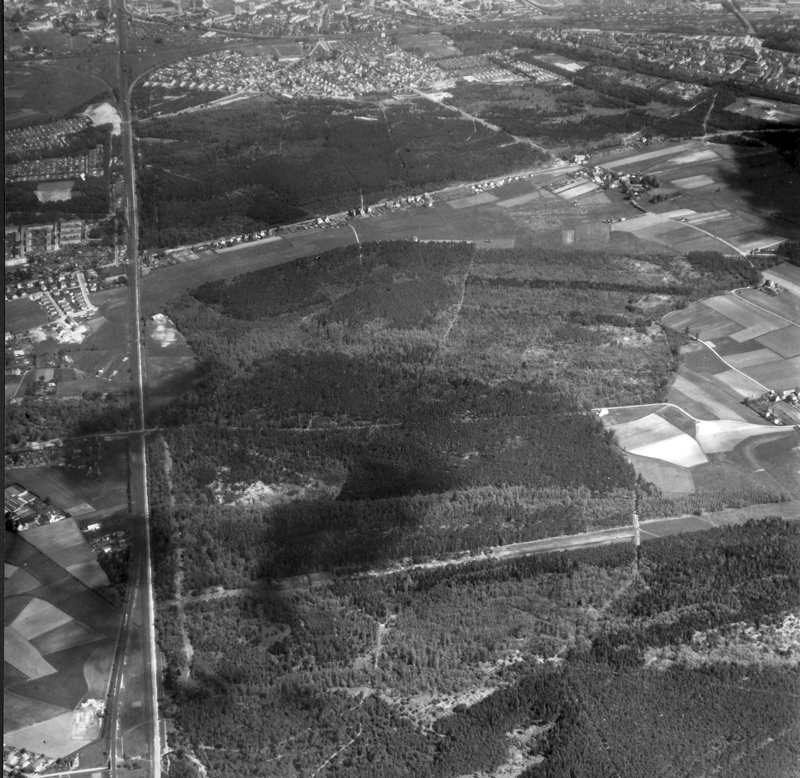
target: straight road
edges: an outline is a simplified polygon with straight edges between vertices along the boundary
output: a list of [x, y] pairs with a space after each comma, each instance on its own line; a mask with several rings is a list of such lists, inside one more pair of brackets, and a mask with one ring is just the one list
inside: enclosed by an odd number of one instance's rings
[[120, 722], [125, 702], [124, 671], [127, 657], [132, 645], [133, 629], [143, 629], [144, 689], [129, 690], [137, 699], [141, 699], [147, 730], [150, 772], [151, 778], [161, 778], [161, 748], [158, 712], [158, 665], [156, 655], [154, 619], [155, 613], [153, 592], [147, 483], [147, 464], [145, 440], [145, 370], [142, 349], [138, 255], [138, 220], [135, 177], [135, 161], [131, 120], [127, 19], [128, 13], [124, 0], [114, 0], [119, 46], [117, 89], [118, 104], [121, 117], [121, 143], [125, 174], [127, 229], [127, 272], [129, 296], [129, 336], [133, 385], [131, 395], [133, 430], [129, 433], [131, 510], [134, 516], [133, 535], [133, 559], [125, 611], [121, 626], [108, 709], [110, 776], [116, 778], [122, 732]]

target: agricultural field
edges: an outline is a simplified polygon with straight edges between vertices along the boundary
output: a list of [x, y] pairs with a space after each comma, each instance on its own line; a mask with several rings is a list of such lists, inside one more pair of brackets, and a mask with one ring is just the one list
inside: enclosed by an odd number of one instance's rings
[[[684, 347], [685, 365], [674, 384], [671, 399], [691, 413], [700, 405], [717, 419], [754, 420], [755, 412], [743, 405], [744, 398], [758, 397], [769, 390], [779, 392], [796, 389], [800, 384], [800, 298], [796, 279], [800, 279], [800, 270], [785, 262], [765, 271], [764, 276], [778, 285], [782, 291], [776, 296], [762, 290], [744, 289], [698, 302], [666, 316], [663, 324], [678, 331], [687, 333], [699, 341]], [[800, 423], [800, 411], [785, 403], [779, 403], [776, 412], [786, 423]], [[692, 404], [684, 402], [687, 396]]]
[[750, 493], [750, 502], [769, 502], [774, 499], [800, 498], [800, 479], [791, 476], [792, 468], [800, 467], [800, 456], [797, 449], [798, 433], [793, 429], [733, 420], [713, 421], [696, 420], [688, 413], [673, 406], [649, 406], [648, 414], [625, 420], [631, 414], [620, 414], [613, 409], [602, 417], [607, 429], [613, 431], [617, 444], [625, 451], [638, 474], [658, 488], [665, 497], [696, 494], [698, 500], [715, 495], [722, 501]]
[[95, 510], [91, 505], [79, 497], [65, 484], [61, 480], [61, 470], [54, 468], [22, 468], [6, 472], [5, 479], [7, 483], [17, 483], [24, 488], [28, 489], [42, 499], [49, 498], [54, 506], [61, 509], [70, 516], [78, 516]]
[[5, 99], [5, 119], [7, 128], [35, 119], [56, 119], [94, 100], [110, 94], [110, 87], [97, 77], [75, 70], [38, 65], [27, 67], [5, 64], [4, 81], [6, 92], [12, 91]]
[[68, 519], [16, 534], [6, 533], [4, 611], [6, 636], [4, 692], [4, 743], [57, 757], [70, 755], [99, 737], [99, 729], [77, 710], [80, 702], [88, 696], [103, 698], [106, 692], [120, 617], [95, 590], [109, 584], [73, 519]]
[[49, 321], [49, 317], [42, 307], [28, 298], [5, 301], [5, 331], [15, 333], [21, 332], [44, 325]]

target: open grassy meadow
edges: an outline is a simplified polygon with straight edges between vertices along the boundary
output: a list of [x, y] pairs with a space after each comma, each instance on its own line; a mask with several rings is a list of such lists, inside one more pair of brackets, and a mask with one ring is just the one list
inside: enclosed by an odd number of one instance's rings
[[33, 119], [46, 118], [50, 120], [62, 117], [96, 99], [110, 95], [111, 90], [107, 83], [95, 76], [80, 70], [40, 65], [25, 67], [6, 64], [4, 75], [6, 90], [11, 89], [14, 96], [5, 100], [5, 112], [6, 126], [12, 128]]
[[28, 298], [17, 299], [5, 302], [5, 331], [15, 333], [22, 332], [47, 323], [49, 318], [45, 311], [36, 303]]

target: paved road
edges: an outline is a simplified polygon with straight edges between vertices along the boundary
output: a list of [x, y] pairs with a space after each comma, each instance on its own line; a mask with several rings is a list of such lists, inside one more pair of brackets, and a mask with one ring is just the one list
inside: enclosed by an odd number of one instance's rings
[[161, 747], [158, 714], [158, 668], [155, 645], [154, 608], [147, 485], [146, 430], [144, 420], [146, 379], [142, 348], [138, 254], [138, 220], [135, 179], [135, 162], [131, 121], [127, 19], [127, 11], [124, 0], [115, 0], [115, 8], [119, 47], [117, 96], [121, 119], [121, 142], [124, 165], [127, 219], [127, 271], [130, 306], [129, 331], [133, 384], [131, 396], [134, 430], [129, 434], [131, 471], [130, 475], [131, 507], [134, 516], [133, 535], [133, 557], [127, 601], [120, 630], [108, 709], [109, 765], [111, 778], [116, 778], [119, 758], [121, 714], [125, 703], [123, 686], [125, 660], [131, 647], [136, 622], [140, 622], [143, 633], [144, 689], [129, 690], [142, 701], [143, 715], [146, 722], [150, 776], [161, 778]]

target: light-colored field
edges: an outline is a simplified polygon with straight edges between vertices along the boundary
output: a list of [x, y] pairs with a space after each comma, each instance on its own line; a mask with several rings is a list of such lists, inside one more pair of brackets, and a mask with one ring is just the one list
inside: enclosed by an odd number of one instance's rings
[[585, 197], [582, 201], [582, 205], [606, 205], [611, 201], [605, 192], [600, 191]]
[[50, 664], [46, 662], [36, 650], [12, 627], [4, 627], [4, 661], [25, 675], [28, 679], [35, 679], [58, 672]]
[[768, 348], [765, 348], [738, 354], [724, 355], [725, 360], [734, 367], [741, 369], [755, 366], [781, 360], [780, 356]]
[[676, 427], [657, 414], [656, 410], [640, 418], [618, 424], [612, 427], [619, 445], [627, 451], [633, 451], [641, 446], [656, 442], [667, 441], [682, 434]]
[[748, 368], [744, 371], [761, 383], [777, 391], [783, 391], [787, 389], [794, 389], [800, 386], [800, 356], [789, 359]]
[[697, 440], [705, 452], [710, 454], [730, 451], [737, 445], [743, 441], [756, 436], [782, 434], [786, 434], [787, 430], [777, 427], [725, 420], [719, 421], [705, 421], [697, 423]]
[[71, 621], [71, 617], [48, 602], [34, 597], [25, 607], [11, 625], [22, 637], [29, 641], [47, 632]]
[[664, 222], [663, 216], [659, 214], [647, 214], [642, 216], [627, 220], [623, 222], [618, 222], [611, 225], [611, 229], [615, 231], [626, 232], [635, 232]]
[[88, 688], [87, 697], [101, 699], [105, 697], [108, 691], [108, 686], [114, 658], [114, 642], [108, 642], [96, 650], [84, 665], [84, 675]]
[[533, 191], [516, 197], [497, 202], [498, 207], [508, 208], [526, 204], [535, 200], [540, 199], [541, 196], [539, 191]]
[[793, 324], [767, 334], [758, 338], [758, 342], [785, 358], [791, 358], [800, 355], [800, 326]]
[[728, 241], [744, 252], [749, 252], [755, 249], [772, 247], [783, 242], [787, 239], [772, 232], [755, 230], [728, 237]]
[[621, 166], [633, 165], [645, 161], [675, 154], [682, 151], [688, 151], [694, 147], [694, 143], [685, 143], [683, 144], [670, 146], [670, 147], [623, 158], [609, 162], [606, 166], [610, 169], [615, 170]]
[[734, 410], [725, 403], [710, 394], [695, 383], [689, 380], [684, 376], [679, 374], [673, 383], [673, 388], [690, 398], [704, 407], [719, 419], [736, 420], [744, 422], [743, 416]]
[[36, 588], [41, 584], [24, 569], [16, 569], [16, 572], [9, 578], [5, 579], [4, 594], [6, 598], [14, 595], [18, 595]]
[[695, 489], [693, 478], [689, 469], [651, 458], [629, 454], [629, 458], [637, 474], [642, 476], [642, 478], [654, 484], [663, 491], [693, 493]]
[[564, 199], [572, 199], [596, 190], [599, 188], [595, 183], [590, 181], [582, 183], [577, 186], [564, 190], [558, 191], [557, 194]]
[[43, 656], [82, 644], [102, 639], [105, 637], [77, 621], [72, 620], [44, 633], [30, 641]]
[[800, 323], [800, 296], [789, 293], [790, 294], [783, 293], [777, 296], [773, 296], [751, 289], [747, 289], [737, 292], [737, 295], [755, 304], [789, 320]]
[[768, 388], [763, 386], [758, 382], [753, 379], [734, 370], [729, 370], [724, 372], [717, 374], [716, 378], [722, 381], [742, 398], [758, 396]]
[[448, 201], [449, 206], [456, 209], [464, 208], [494, 202], [498, 200], [496, 196], [488, 192], [480, 192], [480, 193], [470, 196], [454, 200]]
[[25, 540], [43, 553], [52, 558], [54, 554], [63, 549], [75, 546], [84, 546], [89, 547], [82, 533], [73, 519], [68, 518], [55, 523], [33, 528], [25, 532]]
[[[92, 506], [80, 499], [62, 484], [38, 468], [25, 468], [14, 471], [14, 480], [25, 488], [30, 490], [41, 498], [50, 497], [54, 506], [64, 510], [69, 516], [76, 516], [93, 511]], [[28, 534], [36, 530], [27, 530]]]
[[662, 217], [674, 220], [679, 219], [686, 217], [688, 222], [690, 221], [689, 217], [697, 213], [696, 211], [689, 209], [677, 209], [659, 213]]
[[713, 297], [703, 301], [702, 304], [720, 313], [748, 330], [753, 330], [757, 328], [763, 328], [763, 334], [786, 326], [786, 322], [769, 312], [761, 310], [732, 294], [727, 294], [721, 296]]
[[716, 182], [709, 175], [702, 174], [674, 180], [671, 183], [676, 186], [686, 189], [695, 189], [714, 184]]
[[670, 160], [670, 164], [688, 164], [702, 161], [719, 159], [718, 155], [713, 150], [707, 149], [699, 149], [677, 156]]
[[43, 720], [53, 718], [64, 713], [70, 713], [67, 709], [33, 700], [10, 692], [4, 692], [3, 728], [5, 732], [24, 728]]
[[694, 439], [657, 414], [652, 414], [641, 419], [625, 423], [612, 427], [620, 446], [628, 452], [639, 456], [657, 459], [683, 467], [689, 467], [708, 461]]
[[102, 569], [95, 558], [68, 565], [65, 568], [72, 576], [91, 589], [96, 589], [108, 586], [110, 582], [106, 574]]
[[696, 441], [685, 433], [680, 433], [678, 437], [641, 446], [629, 452], [644, 457], [649, 457], [683, 467], [689, 468], [707, 462], [707, 458]]
[[43, 722], [4, 734], [4, 740], [6, 744], [19, 748], [24, 748], [31, 752], [42, 753], [52, 757], [59, 758], [69, 755], [91, 742], [91, 739], [73, 739], [73, 726], [75, 719], [75, 714], [71, 710]]
[[783, 263], [767, 270], [763, 271], [762, 275], [766, 278], [773, 281], [791, 292], [796, 296], [800, 296], [800, 268], [794, 266], [787, 263]]
[[56, 523], [34, 528], [26, 532], [26, 540], [32, 545], [91, 589], [109, 585], [109, 580], [100, 567], [89, 544], [73, 519], [69, 518]]
[[709, 236], [702, 236], [673, 243], [673, 247], [682, 253], [686, 253], [694, 251], [716, 251], [721, 252], [730, 251], [730, 248], [718, 240]]
[[683, 225], [679, 222], [670, 220], [654, 224], [641, 230], [637, 230], [637, 234], [646, 240], [650, 240], [668, 233], [673, 233], [678, 230], [684, 229]]
[[719, 210], [695, 214], [686, 216], [688, 224], [689, 223], [697, 225], [705, 224], [712, 221], [726, 219], [731, 217], [731, 213], [724, 209]]

